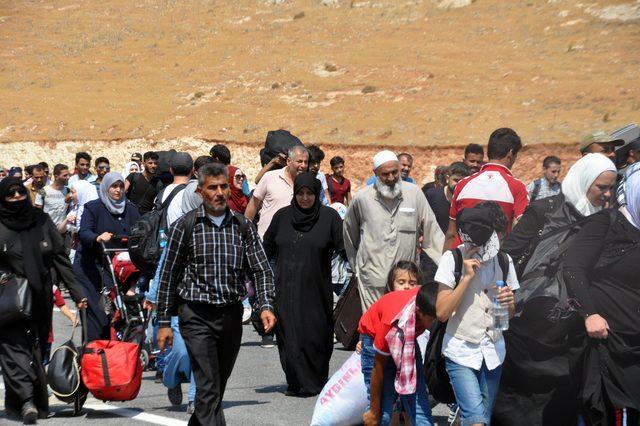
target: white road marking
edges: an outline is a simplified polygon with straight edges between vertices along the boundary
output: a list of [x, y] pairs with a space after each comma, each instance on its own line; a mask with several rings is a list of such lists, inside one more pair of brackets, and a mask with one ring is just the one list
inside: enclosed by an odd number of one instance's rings
[[122, 417], [126, 417], [131, 419], [158, 425], [169, 426], [183, 426], [188, 425], [186, 421], [138, 411], [106, 404], [85, 404], [83, 408], [95, 411], [107, 411]]

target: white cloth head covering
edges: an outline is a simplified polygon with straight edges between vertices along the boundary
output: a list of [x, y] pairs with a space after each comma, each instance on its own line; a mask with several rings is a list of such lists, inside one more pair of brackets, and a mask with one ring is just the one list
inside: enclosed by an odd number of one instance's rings
[[633, 226], [640, 230], [640, 173], [631, 173], [624, 182], [624, 190], [626, 203], [623, 207], [623, 212]]
[[77, 201], [76, 208], [76, 227], [79, 228], [85, 204], [89, 202], [99, 198], [98, 196], [97, 189], [95, 185], [84, 180], [78, 180], [75, 184], [73, 188], [76, 192]]
[[330, 207], [337, 211], [341, 218], [342, 219], [344, 220], [345, 217], [347, 212], [347, 208], [344, 204], [336, 202], [331, 204]]
[[124, 178], [118, 172], [109, 172], [104, 176], [100, 186], [98, 195], [100, 199], [110, 213], [115, 214], [121, 214], [124, 212], [126, 204], [126, 197], [123, 193], [122, 200], [116, 201], [111, 198], [108, 193], [110, 187], [115, 183], [119, 181], [124, 184]]
[[125, 164], [122, 174], [123, 178], [125, 178], [129, 176], [131, 174], [130, 169], [134, 164], [137, 168], [138, 170], [137, 174], [138, 173], [142, 171], [140, 166], [139, 166], [137, 162], [131, 161]]
[[396, 154], [391, 151], [387, 150], [385, 150], [378, 152], [373, 158], [373, 169], [375, 170], [381, 165], [388, 162], [393, 161], [398, 161]]
[[608, 171], [616, 172], [616, 168], [614, 164], [610, 159], [603, 155], [598, 153], [590, 153], [579, 159], [569, 170], [562, 184], [562, 191], [565, 197], [566, 201], [570, 202], [582, 215], [588, 216], [597, 212], [603, 208], [591, 204], [587, 197], [587, 193], [589, 189], [594, 182], [603, 172]]
[[187, 185], [184, 190], [182, 201], [181, 208], [183, 215], [201, 206], [203, 202], [202, 197], [196, 191], [198, 184], [197, 180], [191, 180]]

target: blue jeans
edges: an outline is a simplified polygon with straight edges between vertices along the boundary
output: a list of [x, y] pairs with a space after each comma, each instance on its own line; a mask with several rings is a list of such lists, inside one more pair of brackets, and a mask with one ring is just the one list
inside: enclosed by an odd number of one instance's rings
[[[415, 394], [405, 395], [398, 395], [395, 389], [395, 377], [397, 368], [392, 358], [389, 357], [383, 373], [383, 381], [381, 401], [381, 425], [389, 425], [392, 419], [395, 402], [399, 399], [406, 416], [412, 425], [427, 426], [434, 426], [428, 394], [424, 378], [424, 368], [421, 354], [418, 345], [416, 345], [416, 354], [415, 358], [416, 364], [417, 387]], [[361, 367], [363, 374], [368, 397], [370, 402], [370, 388], [371, 372], [373, 368], [375, 356], [375, 350], [373, 347], [373, 338], [367, 335], [361, 335], [362, 344], [361, 359]]]
[[[373, 347], [373, 338], [365, 334], [361, 334], [360, 336], [362, 344], [361, 357], [361, 369], [363, 374], [365, 385], [367, 392], [367, 398], [370, 403], [370, 388], [371, 372], [373, 368], [374, 364], [375, 354], [375, 350]], [[368, 403], [367, 408], [368, 410], [370, 407]]]
[[496, 396], [499, 389], [502, 367], [500, 366], [493, 370], [488, 370], [485, 361], [479, 371], [456, 363], [445, 357], [446, 369], [460, 409], [462, 426], [472, 425], [478, 423], [489, 425]]

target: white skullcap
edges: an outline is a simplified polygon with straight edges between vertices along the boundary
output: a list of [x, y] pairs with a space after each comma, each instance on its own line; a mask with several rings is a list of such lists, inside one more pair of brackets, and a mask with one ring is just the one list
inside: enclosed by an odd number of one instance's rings
[[396, 154], [388, 150], [384, 150], [377, 153], [373, 158], [373, 169], [376, 170], [380, 166], [385, 163], [392, 161], [398, 161]]

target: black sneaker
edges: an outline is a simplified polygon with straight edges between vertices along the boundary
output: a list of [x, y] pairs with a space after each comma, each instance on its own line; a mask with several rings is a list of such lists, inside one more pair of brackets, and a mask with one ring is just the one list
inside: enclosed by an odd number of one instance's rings
[[262, 337], [261, 346], [261, 347], [266, 348], [271, 348], [275, 347], [275, 344], [273, 335], [266, 335]]
[[181, 405], [182, 404], [183, 394], [181, 389], [181, 385], [179, 385], [173, 388], [169, 388], [167, 392], [168, 398], [172, 405], [177, 406]]
[[23, 405], [21, 412], [23, 424], [36, 424], [38, 416], [38, 411], [33, 402], [27, 400]]
[[188, 405], [186, 413], [192, 415], [190, 414], [194, 414], [195, 410], [194, 402], [192, 401], [191, 400], [188, 404]]
[[163, 383], [163, 372], [161, 371], [156, 371], [155, 378], [154, 382], [157, 383]]

